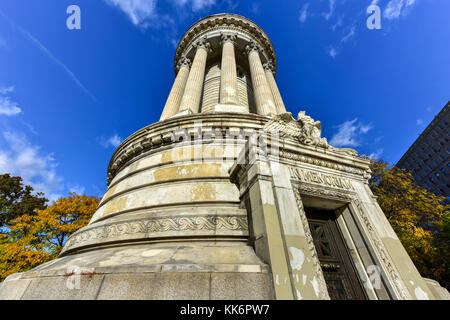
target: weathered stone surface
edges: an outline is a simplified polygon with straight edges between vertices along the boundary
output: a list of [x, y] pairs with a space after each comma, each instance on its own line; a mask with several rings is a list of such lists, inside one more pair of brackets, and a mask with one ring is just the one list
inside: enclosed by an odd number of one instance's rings
[[266, 273], [211, 273], [211, 294], [210, 298], [216, 300], [263, 300], [274, 299], [273, 287], [271, 275]]
[[117, 274], [105, 276], [105, 279], [98, 297], [98, 299], [131, 299], [154, 300], [205, 300], [209, 299], [209, 293], [210, 273], [149, 273], [147, 274], [123, 275]]
[[20, 300], [29, 285], [31, 281], [32, 280], [24, 279], [16, 279], [9, 278], [9, 279], [4, 281], [0, 286], [0, 300]]
[[437, 281], [431, 279], [425, 278], [423, 278], [428, 287], [433, 294], [436, 299], [439, 300], [450, 300], [450, 294], [448, 290], [440, 285]]
[[[24, 273], [9, 276], [0, 287], [0, 299], [261, 299], [330, 299], [323, 268], [335, 268], [321, 261], [306, 213], [307, 207], [334, 211], [344, 248], [349, 251], [350, 268], [355, 267], [356, 283], [368, 299], [431, 299], [449, 297], [434, 281], [423, 280], [402, 246], [367, 185], [370, 174], [369, 161], [359, 157], [355, 150], [333, 148], [321, 134], [322, 124], [301, 111], [296, 121], [286, 110], [275, 81], [276, 57], [270, 40], [258, 26], [244, 17], [228, 14], [219, 14], [200, 20], [182, 36], [175, 58], [178, 74], [160, 121], [135, 132], [116, 149], [108, 167], [108, 189], [90, 223], [69, 238], [59, 258]], [[377, 288], [371, 281], [373, 275], [370, 270], [377, 270], [380, 282]], [[189, 71], [189, 60], [194, 62]]]
[[71, 280], [70, 276], [46, 277], [31, 280], [28, 287], [20, 299], [25, 300], [91, 300], [96, 299], [99, 290], [104, 276], [102, 275], [80, 275], [80, 284], [79, 289], [77, 288], [69, 289], [67, 282]]

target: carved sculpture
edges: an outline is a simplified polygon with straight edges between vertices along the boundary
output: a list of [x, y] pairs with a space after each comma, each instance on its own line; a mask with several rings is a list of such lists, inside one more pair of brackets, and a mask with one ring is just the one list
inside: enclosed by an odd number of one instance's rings
[[321, 138], [321, 122], [314, 119], [307, 115], [305, 111], [300, 111], [297, 120], [295, 120], [290, 112], [277, 115], [265, 125], [265, 131], [277, 131], [280, 137], [289, 136], [298, 140], [302, 144], [312, 146], [320, 147], [328, 150], [353, 156], [359, 156], [356, 150], [349, 148], [336, 148], [329, 145], [326, 138]]
[[326, 138], [321, 137], [321, 121], [314, 121], [314, 119], [309, 116], [307, 116], [305, 111], [300, 111], [298, 115], [298, 121], [301, 126], [301, 130], [302, 134], [299, 139], [300, 142], [306, 145], [312, 145], [327, 148], [329, 147], [328, 143]]

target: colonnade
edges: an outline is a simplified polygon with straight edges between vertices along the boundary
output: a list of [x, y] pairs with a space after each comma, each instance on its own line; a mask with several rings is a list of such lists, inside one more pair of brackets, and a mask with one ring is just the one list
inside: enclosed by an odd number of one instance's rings
[[[178, 71], [173, 85], [167, 100], [160, 120], [164, 120], [173, 116], [179, 113], [186, 114], [191, 114], [199, 112], [206, 66], [209, 52], [211, 51], [211, 44], [204, 38], [197, 41], [194, 45], [196, 52], [192, 62], [184, 56], [180, 59], [177, 66]], [[254, 42], [250, 42], [245, 48], [245, 52], [248, 58], [257, 114], [268, 116], [272, 116], [287, 112], [285, 107], [273, 75], [273, 64], [269, 61], [263, 65], [260, 57], [261, 47]], [[222, 53], [221, 68], [220, 97], [220, 104], [239, 105], [239, 101], [237, 73], [235, 53], [236, 35], [229, 33], [221, 33], [221, 40]]]

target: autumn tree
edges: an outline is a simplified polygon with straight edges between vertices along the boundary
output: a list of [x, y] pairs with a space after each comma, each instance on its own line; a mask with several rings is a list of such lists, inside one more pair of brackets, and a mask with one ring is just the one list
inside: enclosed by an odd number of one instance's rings
[[448, 287], [450, 283], [450, 225], [449, 206], [446, 202], [446, 198], [434, 194], [418, 185], [411, 174], [403, 169], [389, 166], [389, 164], [381, 160], [371, 162], [372, 175], [369, 184], [373, 192], [378, 198], [378, 202], [386, 216], [411, 258], [422, 275], [439, 281], [444, 285]]
[[55, 201], [48, 207], [44, 209], [37, 209], [35, 214], [24, 214], [11, 221], [10, 226], [10, 232], [4, 234], [0, 240], [0, 280], [13, 273], [26, 271], [34, 267], [57, 257], [69, 236], [79, 229], [87, 225], [98, 206], [100, 200], [96, 197], [91, 197], [84, 195], [78, 195], [70, 192], [68, 197], [59, 199]]
[[35, 193], [32, 187], [28, 185], [24, 185], [21, 177], [13, 177], [9, 174], [2, 174], [0, 177], [0, 232], [6, 232], [6, 228], [9, 226], [11, 221], [24, 214], [31, 215], [36, 215], [36, 209], [45, 209], [47, 200], [42, 193]]
[[36, 223], [40, 224], [46, 235], [45, 238], [45, 246], [52, 252], [57, 255], [61, 250], [69, 236], [79, 229], [87, 225], [95, 212], [99, 204], [99, 199], [95, 197], [83, 195], [79, 195], [75, 193], [69, 193], [69, 196], [65, 198], [60, 198], [47, 208], [42, 210], [37, 210]]

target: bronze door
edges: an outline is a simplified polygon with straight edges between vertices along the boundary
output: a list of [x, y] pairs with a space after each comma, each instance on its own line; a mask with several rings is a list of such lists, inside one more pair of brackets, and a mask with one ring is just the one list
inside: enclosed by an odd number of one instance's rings
[[366, 298], [357, 275], [345, 244], [338, 228], [336, 221], [336, 214], [332, 211], [320, 210], [307, 208], [305, 209], [314, 243], [325, 279], [331, 300], [362, 300]]

